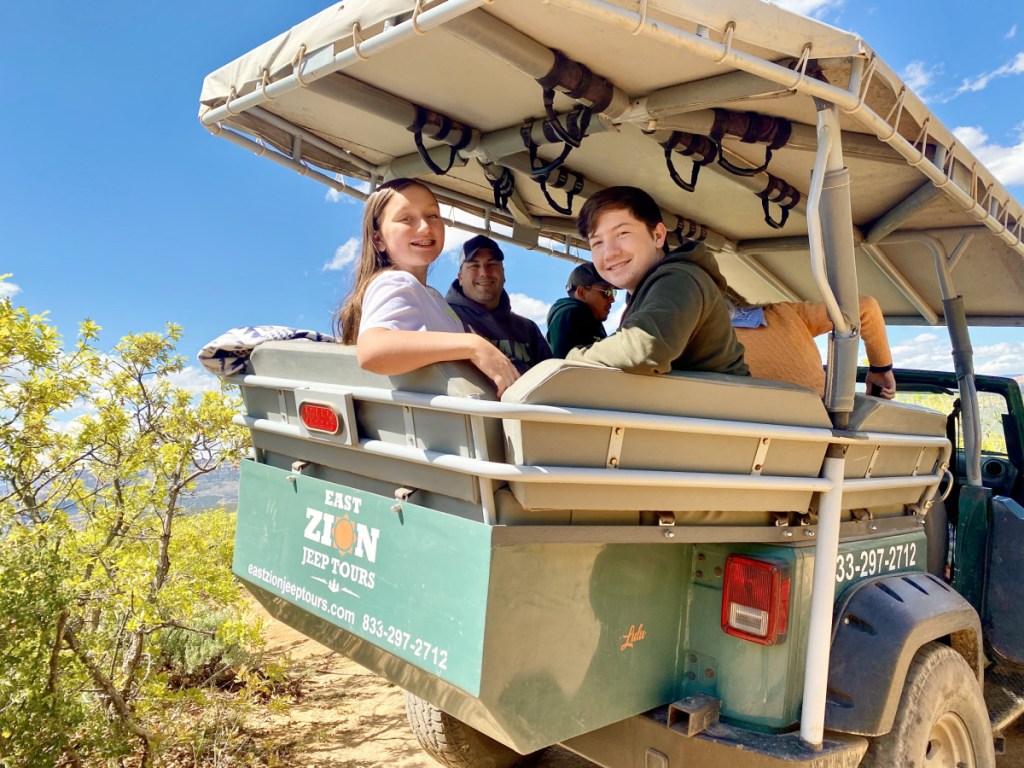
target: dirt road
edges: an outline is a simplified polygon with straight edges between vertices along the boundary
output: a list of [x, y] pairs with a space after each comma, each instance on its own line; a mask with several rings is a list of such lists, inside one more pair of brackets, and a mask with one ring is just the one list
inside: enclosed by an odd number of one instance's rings
[[[406, 723], [403, 691], [371, 672], [269, 617], [260, 610], [267, 623], [268, 650], [271, 654], [289, 656], [304, 676], [301, 700], [291, 705], [287, 714], [268, 714], [260, 729], [273, 734], [278, 744], [290, 743], [298, 760], [288, 768], [438, 768], [438, 764], [422, 751]], [[1024, 768], [1024, 726], [1019, 725], [1007, 733], [1007, 755], [997, 756], [997, 768]], [[558, 747], [553, 747], [545, 752], [537, 768], [597, 768], [594, 764]]]
[[[275, 742], [292, 744], [298, 761], [293, 763], [294, 768], [438, 768], [438, 764], [421, 749], [406, 722], [403, 691], [371, 672], [271, 618], [259, 610], [267, 623], [267, 651], [273, 655], [288, 655], [303, 678], [301, 699], [290, 706], [286, 714], [268, 713], [260, 730], [275, 734]], [[546, 751], [537, 768], [594, 768], [594, 764], [555, 746]]]

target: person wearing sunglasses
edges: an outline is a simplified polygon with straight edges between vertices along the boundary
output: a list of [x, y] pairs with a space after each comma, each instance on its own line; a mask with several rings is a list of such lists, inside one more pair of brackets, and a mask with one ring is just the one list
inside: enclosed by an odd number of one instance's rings
[[602, 323], [608, 318], [615, 296], [615, 288], [600, 277], [592, 262], [583, 262], [573, 269], [568, 278], [566, 289], [568, 296], [555, 302], [549, 310], [547, 318], [547, 339], [554, 356], [564, 358], [574, 347], [585, 347], [608, 336]]
[[669, 252], [666, 244], [667, 233], [657, 201], [637, 187], [609, 187], [592, 195], [581, 209], [576, 229], [590, 245], [593, 261], [602, 279], [628, 292], [625, 310], [616, 333], [585, 348], [571, 351], [566, 359], [601, 364], [631, 373], [664, 374], [673, 371], [703, 371], [748, 376], [750, 371], [744, 360], [744, 350], [734, 331], [723, 292], [727, 285], [710, 250], [700, 243], [687, 243]]

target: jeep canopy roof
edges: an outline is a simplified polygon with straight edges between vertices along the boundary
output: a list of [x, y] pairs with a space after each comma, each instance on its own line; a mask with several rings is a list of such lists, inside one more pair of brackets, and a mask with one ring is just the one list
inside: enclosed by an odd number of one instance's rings
[[[757, 0], [446, 0], [347, 0], [331, 7], [205, 78], [200, 116], [206, 128], [335, 188], [362, 198], [366, 185], [396, 176], [420, 176], [446, 201], [480, 218], [479, 227], [499, 238], [571, 258], [585, 245], [576, 238], [572, 216], [595, 190], [618, 183], [642, 186], [658, 200], [676, 237], [703, 240], [718, 252], [723, 271], [737, 290], [760, 302], [819, 298], [808, 264], [808, 196], [817, 148], [817, 99], [839, 107], [844, 163], [849, 170], [859, 290], [877, 297], [890, 323], [942, 323], [941, 280], [952, 275], [971, 324], [1021, 325], [1024, 320], [1024, 253], [1021, 206], [860, 38]], [[936, 280], [936, 258], [944, 259], [951, 270]]]

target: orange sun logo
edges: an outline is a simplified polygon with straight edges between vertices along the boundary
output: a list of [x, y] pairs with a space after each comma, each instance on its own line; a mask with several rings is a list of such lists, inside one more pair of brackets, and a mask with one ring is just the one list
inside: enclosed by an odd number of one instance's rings
[[356, 537], [355, 526], [347, 514], [338, 520], [333, 530], [333, 543], [341, 555], [346, 555], [351, 551], [356, 541]]

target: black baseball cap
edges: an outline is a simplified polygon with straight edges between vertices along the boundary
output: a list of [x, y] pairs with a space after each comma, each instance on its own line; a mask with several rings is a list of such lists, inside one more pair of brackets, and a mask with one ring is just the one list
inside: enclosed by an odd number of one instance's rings
[[492, 252], [494, 257], [500, 261], [504, 261], [504, 255], [496, 241], [484, 235], [477, 235], [464, 242], [459, 260], [459, 266], [473, 258], [479, 250], [488, 250]]
[[566, 290], [571, 293], [576, 287], [588, 287], [596, 285], [615, 288], [600, 276], [592, 262], [583, 262], [573, 269], [568, 278], [566, 286]]

